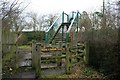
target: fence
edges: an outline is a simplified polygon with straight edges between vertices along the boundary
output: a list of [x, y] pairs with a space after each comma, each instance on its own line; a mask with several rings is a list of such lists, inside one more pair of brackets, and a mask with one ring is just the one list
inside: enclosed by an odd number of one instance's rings
[[[62, 46], [60, 42], [59, 45], [60, 46], [56, 46], [47, 48], [43, 48], [40, 46], [43, 46], [39, 43], [34, 42], [31, 44], [23, 44], [25, 45], [29, 45], [30, 47], [30, 49], [26, 50], [28, 49], [22, 50], [18, 47], [20, 45], [14, 44], [3, 44], [6, 45], [10, 46], [12, 50], [11, 51], [10, 49], [11, 53], [15, 53], [16, 57], [16, 62], [19, 60], [17, 60], [19, 56], [17, 55], [20, 53], [31, 52], [31, 59], [30, 59], [32, 63], [31, 65], [32, 67], [35, 71], [36, 77], [41, 77], [42, 73], [41, 75], [41, 71], [42, 69], [59, 68], [65, 68], [66, 75], [67, 74], [69, 74], [70, 73], [72, 68], [77, 64], [79, 64], [79, 62], [84, 56], [84, 60], [88, 65], [88, 52], [85, 50], [88, 50], [88, 47], [85, 46], [88, 44], [82, 44], [78, 43], [78, 45], [74, 47], [71, 47], [69, 43], [65, 45], [67, 46], [63, 47]], [[57, 64], [56, 66], [42, 67], [42, 63], [46, 63], [48, 64], [53, 63]], [[17, 68], [20, 66], [16, 65]]]
[[[33, 57], [32, 58], [33, 67], [34, 67], [36, 71], [36, 75], [40, 77], [41, 77], [41, 69], [46, 69], [55, 68], [53, 69], [58, 68], [65, 68], [66, 72], [66, 74], [69, 74], [71, 71], [72, 67], [73, 67], [77, 64], [79, 64], [79, 60], [83, 58], [84, 55], [85, 64], [86, 63], [87, 65], [89, 61], [88, 59], [89, 55], [87, 54], [90, 52], [85, 51], [89, 49], [87, 46], [86, 48], [84, 44], [80, 44], [80, 43], [75, 47], [70, 47], [70, 44], [67, 44], [65, 47], [65, 48], [60, 47], [56, 48], [51, 48], [45, 49], [41, 48], [41, 44], [37, 43], [33, 43], [32, 46], [32, 51], [33, 49], [32, 54]], [[54, 62], [58, 65], [57, 66], [45, 67], [41, 68], [41, 63], [45, 63], [45, 62], [49, 63], [50, 62]], [[43, 56], [45, 51], [48, 52], [52, 51], [50, 52], [52, 52], [51, 56], [49, 55]], [[87, 42], [86, 45], [88, 45]]]

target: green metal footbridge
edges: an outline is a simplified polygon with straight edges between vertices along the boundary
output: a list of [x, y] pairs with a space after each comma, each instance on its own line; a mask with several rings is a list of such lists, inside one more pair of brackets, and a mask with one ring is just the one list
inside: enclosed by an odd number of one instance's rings
[[64, 12], [61, 13], [56, 19], [50, 27], [46, 30], [45, 39], [45, 43], [48, 44], [52, 44], [57, 37], [59, 41], [60, 40], [65, 43], [69, 42], [71, 37], [71, 33], [76, 32], [78, 32], [78, 28], [79, 24], [80, 20], [79, 22], [80, 18], [80, 14], [79, 11], [74, 12], [73, 10], [70, 14], [68, 14]]

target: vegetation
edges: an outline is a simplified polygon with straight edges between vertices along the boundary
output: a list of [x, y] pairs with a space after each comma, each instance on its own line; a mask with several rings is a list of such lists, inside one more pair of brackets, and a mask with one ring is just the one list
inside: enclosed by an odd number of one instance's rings
[[[28, 32], [30, 31], [26, 32], [22, 32], [22, 36], [21, 37], [18, 41], [18, 44], [23, 44], [30, 43], [34, 40], [38, 42], [42, 42], [43, 44], [45, 37], [45, 32], [43, 31], [34, 31]], [[17, 34], [18, 34], [18, 33], [17, 32]]]
[[[90, 48], [89, 55], [89, 64], [99, 69], [105, 69], [103, 70], [107, 73], [117, 71], [115, 70], [119, 69], [118, 58], [119, 58], [118, 53], [118, 31], [116, 30], [114, 30], [110, 28], [105, 28], [107, 29], [95, 30], [87, 32], [86, 33], [87, 37], [86, 40], [89, 41]], [[108, 67], [109, 65], [109, 69]]]
[[[82, 38], [80, 40], [84, 42], [87, 41], [89, 44], [89, 65], [94, 66], [94, 68], [98, 69], [98, 71], [103, 72], [105, 76], [106, 75], [117, 73], [119, 73], [120, 69], [119, 70], [120, 64], [118, 63], [120, 58], [119, 53], [120, 52], [119, 47], [119, 37], [120, 39], [119, 32], [119, 28], [118, 28], [120, 25], [117, 20], [116, 22], [115, 19], [118, 19], [119, 15], [116, 13], [114, 12], [117, 10], [110, 10], [111, 4], [107, 4], [109, 5], [109, 9], [108, 7], [102, 9], [105, 9], [103, 13], [99, 12], [95, 12], [95, 15], [94, 13], [93, 18], [89, 22], [93, 21], [92, 22], [93, 27], [89, 28], [84, 28], [87, 29], [85, 32], [82, 32]], [[87, 22], [80, 21], [83, 22], [85, 24], [90, 24]], [[116, 5], [119, 7], [120, 5]]]

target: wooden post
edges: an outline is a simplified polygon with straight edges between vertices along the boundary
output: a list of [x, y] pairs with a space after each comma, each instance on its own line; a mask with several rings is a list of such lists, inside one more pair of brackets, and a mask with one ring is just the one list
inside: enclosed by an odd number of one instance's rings
[[36, 42], [34, 40], [32, 43], [32, 68], [35, 68], [35, 59], [36, 47]]
[[17, 62], [19, 61], [17, 61], [18, 57], [18, 44], [16, 42], [15, 47], [15, 55], [16, 59], [15, 60], [16, 64], [16, 68], [18, 68], [19, 67]]
[[[58, 58], [60, 59], [57, 59], [57, 66], [62, 66], [62, 58]], [[59, 55], [57, 56], [60, 56], [62, 55], [62, 50], [60, 52], [59, 50], [57, 54]], [[59, 48], [62, 48], [62, 42], [59, 42]]]
[[67, 42], [66, 49], [66, 74], [69, 74], [70, 72], [70, 61], [69, 60], [70, 56], [69, 47], [70, 46]]
[[[80, 43], [78, 41], [77, 46], [77, 56], [79, 53], [80, 47]], [[80, 58], [77, 57], [77, 62], [79, 62]]]
[[13, 67], [17, 68], [16, 63], [17, 63], [16, 58], [17, 60], [16, 55], [16, 48], [17, 50], [16, 45], [17, 44], [12, 43], [14, 44], [10, 45], [11, 49], [10, 47], [10, 53], [15, 55], [14, 57], [15, 61], [15, 66]]
[[85, 43], [84, 56], [84, 60], [86, 65], [90, 64], [89, 63], [89, 41]]
[[42, 44], [38, 43], [37, 42], [36, 47], [35, 60], [35, 69], [36, 77], [41, 78], [41, 45]]

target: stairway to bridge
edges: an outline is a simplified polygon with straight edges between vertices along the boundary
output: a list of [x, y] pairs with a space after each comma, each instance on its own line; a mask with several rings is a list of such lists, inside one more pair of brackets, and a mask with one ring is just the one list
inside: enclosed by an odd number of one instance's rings
[[59, 15], [53, 23], [48, 29], [46, 32], [45, 37], [46, 44], [51, 44], [55, 42], [59, 43], [57, 42], [62, 41], [64, 43], [70, 42], [72, 40], [70, 40], [72, 35], [70, 34], [76, 33], [76, 30], [78, 30], [78, 25], [80, 21], [79, 22], [80, 17], [80, 13], [78, 11], [76, 12], [72, 11], [74, 12], [72, 12], [69, 14], [68, 14], [64, 12]]

